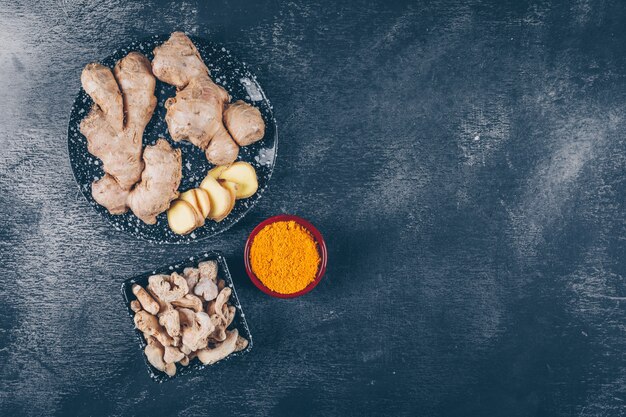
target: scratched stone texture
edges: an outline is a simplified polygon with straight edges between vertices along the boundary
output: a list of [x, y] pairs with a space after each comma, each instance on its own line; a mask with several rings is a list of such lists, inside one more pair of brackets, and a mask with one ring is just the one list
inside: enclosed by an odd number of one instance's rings
[[[130, 415], [353, 416], [377, 415], [430, 416], [626, 416], [626, 49], [626, 4], [620, 1], [523, 1], [323, 2], [230, 1], [226, 2], [20, 1], [0, 0], [0, 263], [0, 415]], [[188, 246], [161, 246], [140, 241], [112, 229], [81, 197], [69, 166], [66, 144], [67, 123], [82, 67], [133, 40], [178, 29], [221, 43], [252, 68], [273, 104], [280, 136], [277, 166], [267, 193], [245, 219], [218, 238]], [[256, 343], [250, 354], [192, 376], [157, 385], [148, 377], [119, 293], [124, 278], [207, 249], [221, 250], [227, 257]], [[287, 301], [268, 298], [249, 283], [242, 266], [243, 246], [248, 233], [262, 218], [288, 212], [309, 218], [325, 234], [329, 249], [329, 272], [316, 290], [303, 298]]]

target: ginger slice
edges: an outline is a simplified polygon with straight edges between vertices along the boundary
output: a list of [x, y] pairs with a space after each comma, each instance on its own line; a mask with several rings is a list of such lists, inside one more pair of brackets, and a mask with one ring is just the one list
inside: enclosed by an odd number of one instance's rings
[[210, 210], [210, 199], [208, 194], [205, 189], [199, 188], [193, 189], [195, 196], [196, 200], [200, 208], [202, 215], [205, 218], [209, 216]]
[[258, 181], [256, 171], [252, 165], [243, 161], [239, 161], [232, 164], [219, 172], [218, 179], [232, 182], [237, 184], [236, 191], [236, 198], [239, 199], [247, 198], [255, 194], [258, 188]]
[[206, 218], [201, 207], [196, 194], [195, 189], [190, 189], [180, 194], [180, 199], [190, 204], [202, 219], [200, 226], [204, 223], [204, 218]]
[[233, 208], [235, 196], [230, 190], [224, 187], [216, 180], [211, 176], [207, 176], [201, 183], [200, 188], [202, 188], [208, 193], [210, 201], [210, 211], [208, 217], [211, 219], [219, 222], [227, 216]]
[[171, 205], [167, 212], [168, 223], [170, 228], [174, 233], [183, 235], [189, 233], [198, 227], [200, 219], [196, 210], [187, 201], [181, 200], [175, 200]]

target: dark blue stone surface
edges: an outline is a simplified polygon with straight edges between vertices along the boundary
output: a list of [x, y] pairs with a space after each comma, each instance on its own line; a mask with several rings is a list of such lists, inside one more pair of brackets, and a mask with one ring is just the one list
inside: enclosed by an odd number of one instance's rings
[[[0, 267], [0, 415], [129, 415], [354, 416], [376, 415], [473, 416], [616, 416], [626, 414], [626, 174], [626, 4], [619, 1], [536, 1], [325, 2], [315, 1], [141, 2], [5, 1], [0, 9]], [[89, 206], [74, 182], [67, 155], [67, 122], [83, 66], [136, 39], [179, 29], [221, 43], [251, 67], [273, 105], [281, 140], [275, 172], [260, 203], [228, 232], [196, 245], [152, 245], [116, 231]], [[211, 248], [225, 253], [256, 345], [249, 354], [192, 376], [157, 385], [146, 373], [118, 290], [123, 279]], [[295, 300], [270, 299], [255, 288], [246, 277], [242, 262], [244, 240], [257, 222], [279, 213], [293, 213], [311, 220], [325, 236], [329, 251], [328, 275], [312, 293]]]

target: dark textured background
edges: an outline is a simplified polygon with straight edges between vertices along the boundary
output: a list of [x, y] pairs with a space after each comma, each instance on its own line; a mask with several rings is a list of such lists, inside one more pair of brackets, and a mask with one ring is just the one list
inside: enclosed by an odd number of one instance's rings
[[[475, 2], [444, 1], [403, 4], [372, 0], [348, 3], [233, 1], [218, 5], [213, 2], [3, 1], [0, 7], [0, 220], [0, 260], [0, 415], [280, 415], [613, 416], [626, 414], [626, 260], [626, 142], [626, 4], [620, 1]], [[219, 238], [191, 246], [156, 246], [116, 232], [88, 206], [74, 183], [65, 148], [67, 121], [82, 66], [135, 39], [180, 28], [223, 44], [252, 67], [273, 103], [281, 137], [277, 166], [270, 188], [249, 216]], [[120, 282], [128, 276], [208, 248], [226, 253], [256, 344], [251, 354], [194, 376], [159, 385], [149, 380], [120, 299]], [[313, 293], [293, 301], [272, 300], [255, 289], [243, 273], [242, 256], [245, 237], [260, 220], [283, 211], [308, 217], [327, 237], [330, 259], [327, 276]]]

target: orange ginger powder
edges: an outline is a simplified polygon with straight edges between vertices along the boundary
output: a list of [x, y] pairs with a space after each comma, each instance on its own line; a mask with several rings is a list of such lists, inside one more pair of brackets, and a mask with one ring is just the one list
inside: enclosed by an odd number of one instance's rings
[[250, 264], [255, 275], [266, 287], [278, 293], [285, 294], [292, 294], [302, 290], [310, 284], [315, 278], [321, 261], [316, 242], [308, 230], [294, 221], [279, 221], [266, 226], [255, 236], [250, 249]]

